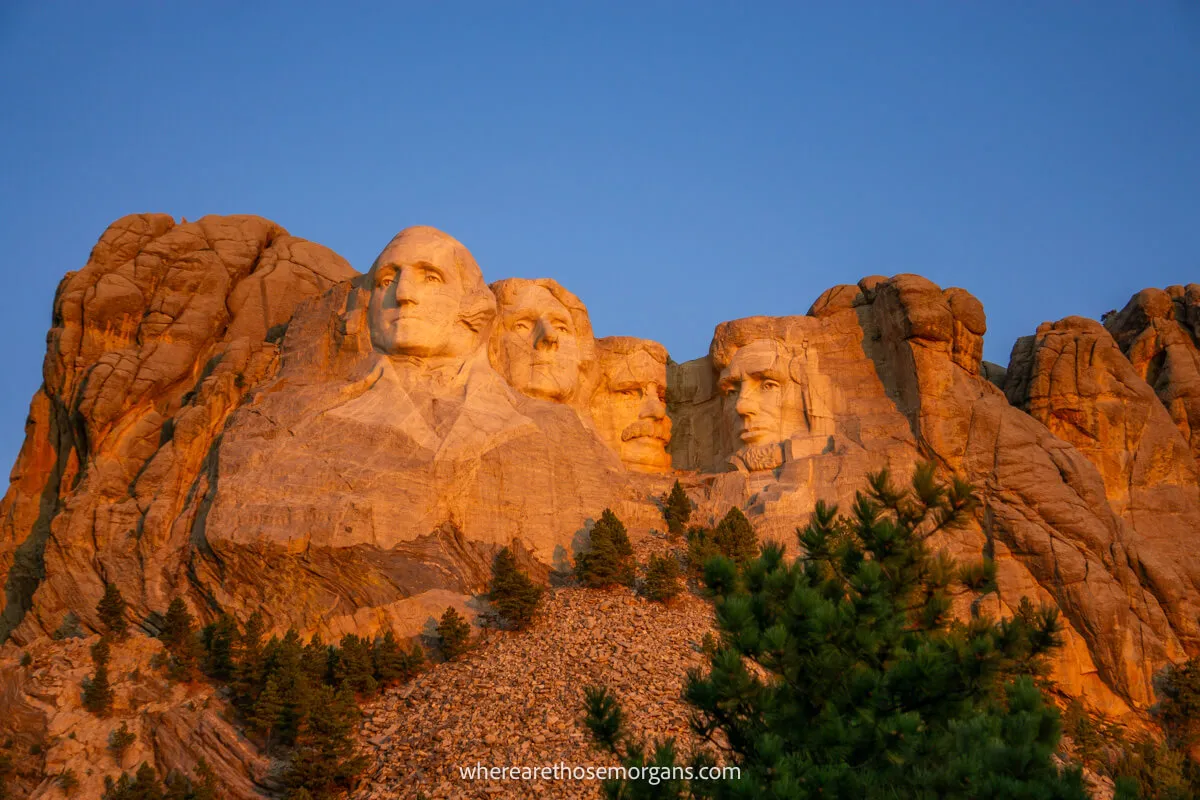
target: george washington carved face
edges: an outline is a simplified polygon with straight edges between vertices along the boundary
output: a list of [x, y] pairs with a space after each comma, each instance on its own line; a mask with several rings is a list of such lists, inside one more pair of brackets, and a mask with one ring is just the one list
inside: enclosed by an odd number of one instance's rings
[[406, 229], [396, 236], [379, 255], [368, 275], [368, 287], [371, 291], [368, 312], [368, 322], [372, 346], [386, 355], [424, 358], [444, 356], [464, 356], [478, 345], [481, 332], [494, 315], [494, 300], [484, 284], [479, 268], [465, 247], [448, 235], [429, 227], [419, 226]]

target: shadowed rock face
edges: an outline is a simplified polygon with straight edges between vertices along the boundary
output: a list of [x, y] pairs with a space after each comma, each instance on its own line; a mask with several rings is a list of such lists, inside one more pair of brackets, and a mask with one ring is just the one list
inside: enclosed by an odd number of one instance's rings
[[1155, 670], [1200, 649], [1200, 578], [1191, 556], [1200, 544], [1200, 499], [1196, 475], [1197, 289], [1146, 290], [1106, 324], [1070, 317], [1018, 342], [1007, 370], [980, 361], [986, 321], [980, 302], [961, 289], [943, 289], [918, 276], [872, 277], [825, 291], [804, 315], [749, 318], [718, 324], [708, 356], [676, 364], [657, 343], [623, 336], [594, 340], [584, 304], [552, 280], [508, 279], [490, 286], [464, 244], [430, 227], [407, 228], [388, 243], [364, 276], [331, 252], [256, 217], [211, 217], [182, 225], [163, 215], [137, 215], [112, 224], [81, 271], [66, 276], [56, 297], [42, 386], [31, 403], [26, 440], [0, 508], [0, 578], [6, 583], [0, 631], [22, 645], [56, 629], [67, 610], [95, 630], [94, 608], [106, 581], [118, 583], [139, 620], [181, 595], [203, 620], [225, 609], [243, 618], [261, 609], [272, 625], [338, 635], [390, 626], [409, 634], [482, 588], [496, 549], [514, 543], [525, 565], [540, 574], [567, 562], [593, 518], [611, 506], [638, 537], [663, 524], [654, 500], [679, 476], [697, 505], [697, 522], [714, 522], [736, 503], [764, 536], [790, 545], [819, 498], [848, 505], [868, 472], [886, 468], [900, 478], [925, 458], [974, 482], [984, 502], [974, 524], [939, 541], [960, 559], [996, 558], [999, 589], [975, 605], [990, 614], [1011, 614], [1023, 596], [1059, 606], [1069, 627], [1055, 675], [1066, 690], [1111, 713], [1146, 708]]

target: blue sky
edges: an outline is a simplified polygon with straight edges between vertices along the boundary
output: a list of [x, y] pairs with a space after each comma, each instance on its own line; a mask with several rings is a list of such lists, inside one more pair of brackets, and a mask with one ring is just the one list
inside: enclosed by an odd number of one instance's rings
[[974, 292], [988, 310], [987, 358], [1006, 364], [1013, 341], [1046, 320], [1119, 308], [1139, 288], [1200, 280], [1200, 4], [1191, 0], [865, 0], [773, 4], [693, 3], [101, 3], [11, 2], [0, 3], [0, 250], [5, 288], [0, 294], [0, 338], [7, 346], [7, 370], [0, 392], [0, 460], [9, 465], [19, 446], [29, 397], [37, 389], [54, 288], [65, 271], [80, 268], [105, 225], [128, 212], [156, 211], [194, 219], [206, 213], [257, 213], [338, 251], [362, 270], [396, 230], [414, 223], [440, 226], [472, 248], [488, 279], [553, 276], [588, 303], [597, 335], [628, 334], [660, 340], [678, 361], [703, 355], [716, 322], [753, 314], [801, 314], [824, 288], [872, 274], [915, 273]]

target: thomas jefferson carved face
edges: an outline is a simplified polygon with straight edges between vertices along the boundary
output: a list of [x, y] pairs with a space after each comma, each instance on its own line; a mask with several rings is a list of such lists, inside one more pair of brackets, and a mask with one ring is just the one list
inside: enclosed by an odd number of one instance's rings
[[625, 337], [609, 337], [598, 342], [602, 373], [601, 384], [592, 401], [592, 413], [598, 432], [615, 451], [628, 468], [646, 472], [662, 472], [670, 469], [671, 460], [666, 448], [670, 440], [671, 422], [666, 413], [666, 351], [656, 343]]
[[493, 356], [494, 365], [515, 389], [528, 396], [558, 402], [567, 402], [579, 387], [582, 355], [578, 331], [569, 309], [555, 297], [547, 287], [531, 281], [514, 279], [506, 282], [506, 290], [497, 292], [500, 300], [499, 323], [494, 335]]
[[727, 416], [732, 424], [732, 431], [744, 448], [776, 444], [784, 440], [790, 432], [787, 425], [789, 406], [795, 403], [795, 386], [789, 375], [789, 358], [774, 341], [760, 339], [738, 349], [719, 377], [719, 389], [724, 396]]
[[378, 257], [368, 276], [371, 293], [368, 311], [369, 329], [373, 348], [388, 355], [423, 358], [443, 356], [464, 356], [478, 344], [478, 333], [494, 312], [494, 301], [484, 285], [477, 265], [463, 246], [451, 237], [437, 230], [421, 226], [407, 229], [396, 236]]

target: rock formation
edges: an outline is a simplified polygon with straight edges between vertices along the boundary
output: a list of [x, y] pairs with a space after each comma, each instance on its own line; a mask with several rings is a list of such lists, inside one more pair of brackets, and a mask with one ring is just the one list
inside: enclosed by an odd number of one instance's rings
[[[804, 315], [744, 318], [718, 324], [707, 356], [676, 364], [658, 343], [621, 335], [595, 340], [584, 303], [551, 279], [487, 282], [466, 246], [432, 227], [405, 228], [361, 276], [335, 254], [255, 217], [211, 217], [182, 225], [163, 215], [136, 215], [112, 224], [80, 272], [67, 274], [57, 293], [41, 388], [31, 403], [26, 439], [0, 509], [0, 578], [6, 583], [0, 632], [13, 646], [58, 648], [46, 638], [70, 611], [96, 631], [95, 606], [107, 581], [119, 584], [144, 631], [176, 595], [204, 621], [225, 610], [243, 619], [260, 610], [276, 631], [291, 626], [329, 636], [391, 628], [412, 635], [452, 604], [470, 614], [496, 550], [509, 544], [536, 575], [567, 566], [601, 509], [614, 507], [636, 539], [662, 524], [656, 499], [678, 477], [697, 505], [696, 522], [713, 522], [737, 504], [762, 534], [795, 548], [794, 532], [821, 498], [848, 504], [868, 473], [885, 467], [902, 477], [921, 459], [972, 480], [984, 502], [972, 525], [938, 541], [962, 561], [995, 558], [998, 588], [977, 610], [1007, 616], [1025, 596], [1060, 608], [1068, 642], [1054, 666], [1059, 685], [1101, 711], [1137, 716], [1153, 701], [1153, 675], [1165, 664], [1200, 652], [1200, 571], [1191, 555], [1200, 543], [1200, 493], [1196, 461], [1200, 407], [1200, 287], [1145, 290], [1103, 325], [1076, 317], [1045, 325], [1016, 344], [1008, 368], [981, 361], [986, 319], [978, 299], [913, 275], [875, 276], [824, 291]], [[14, 683], [4, 702], [17, 709], [31, 689]]]

